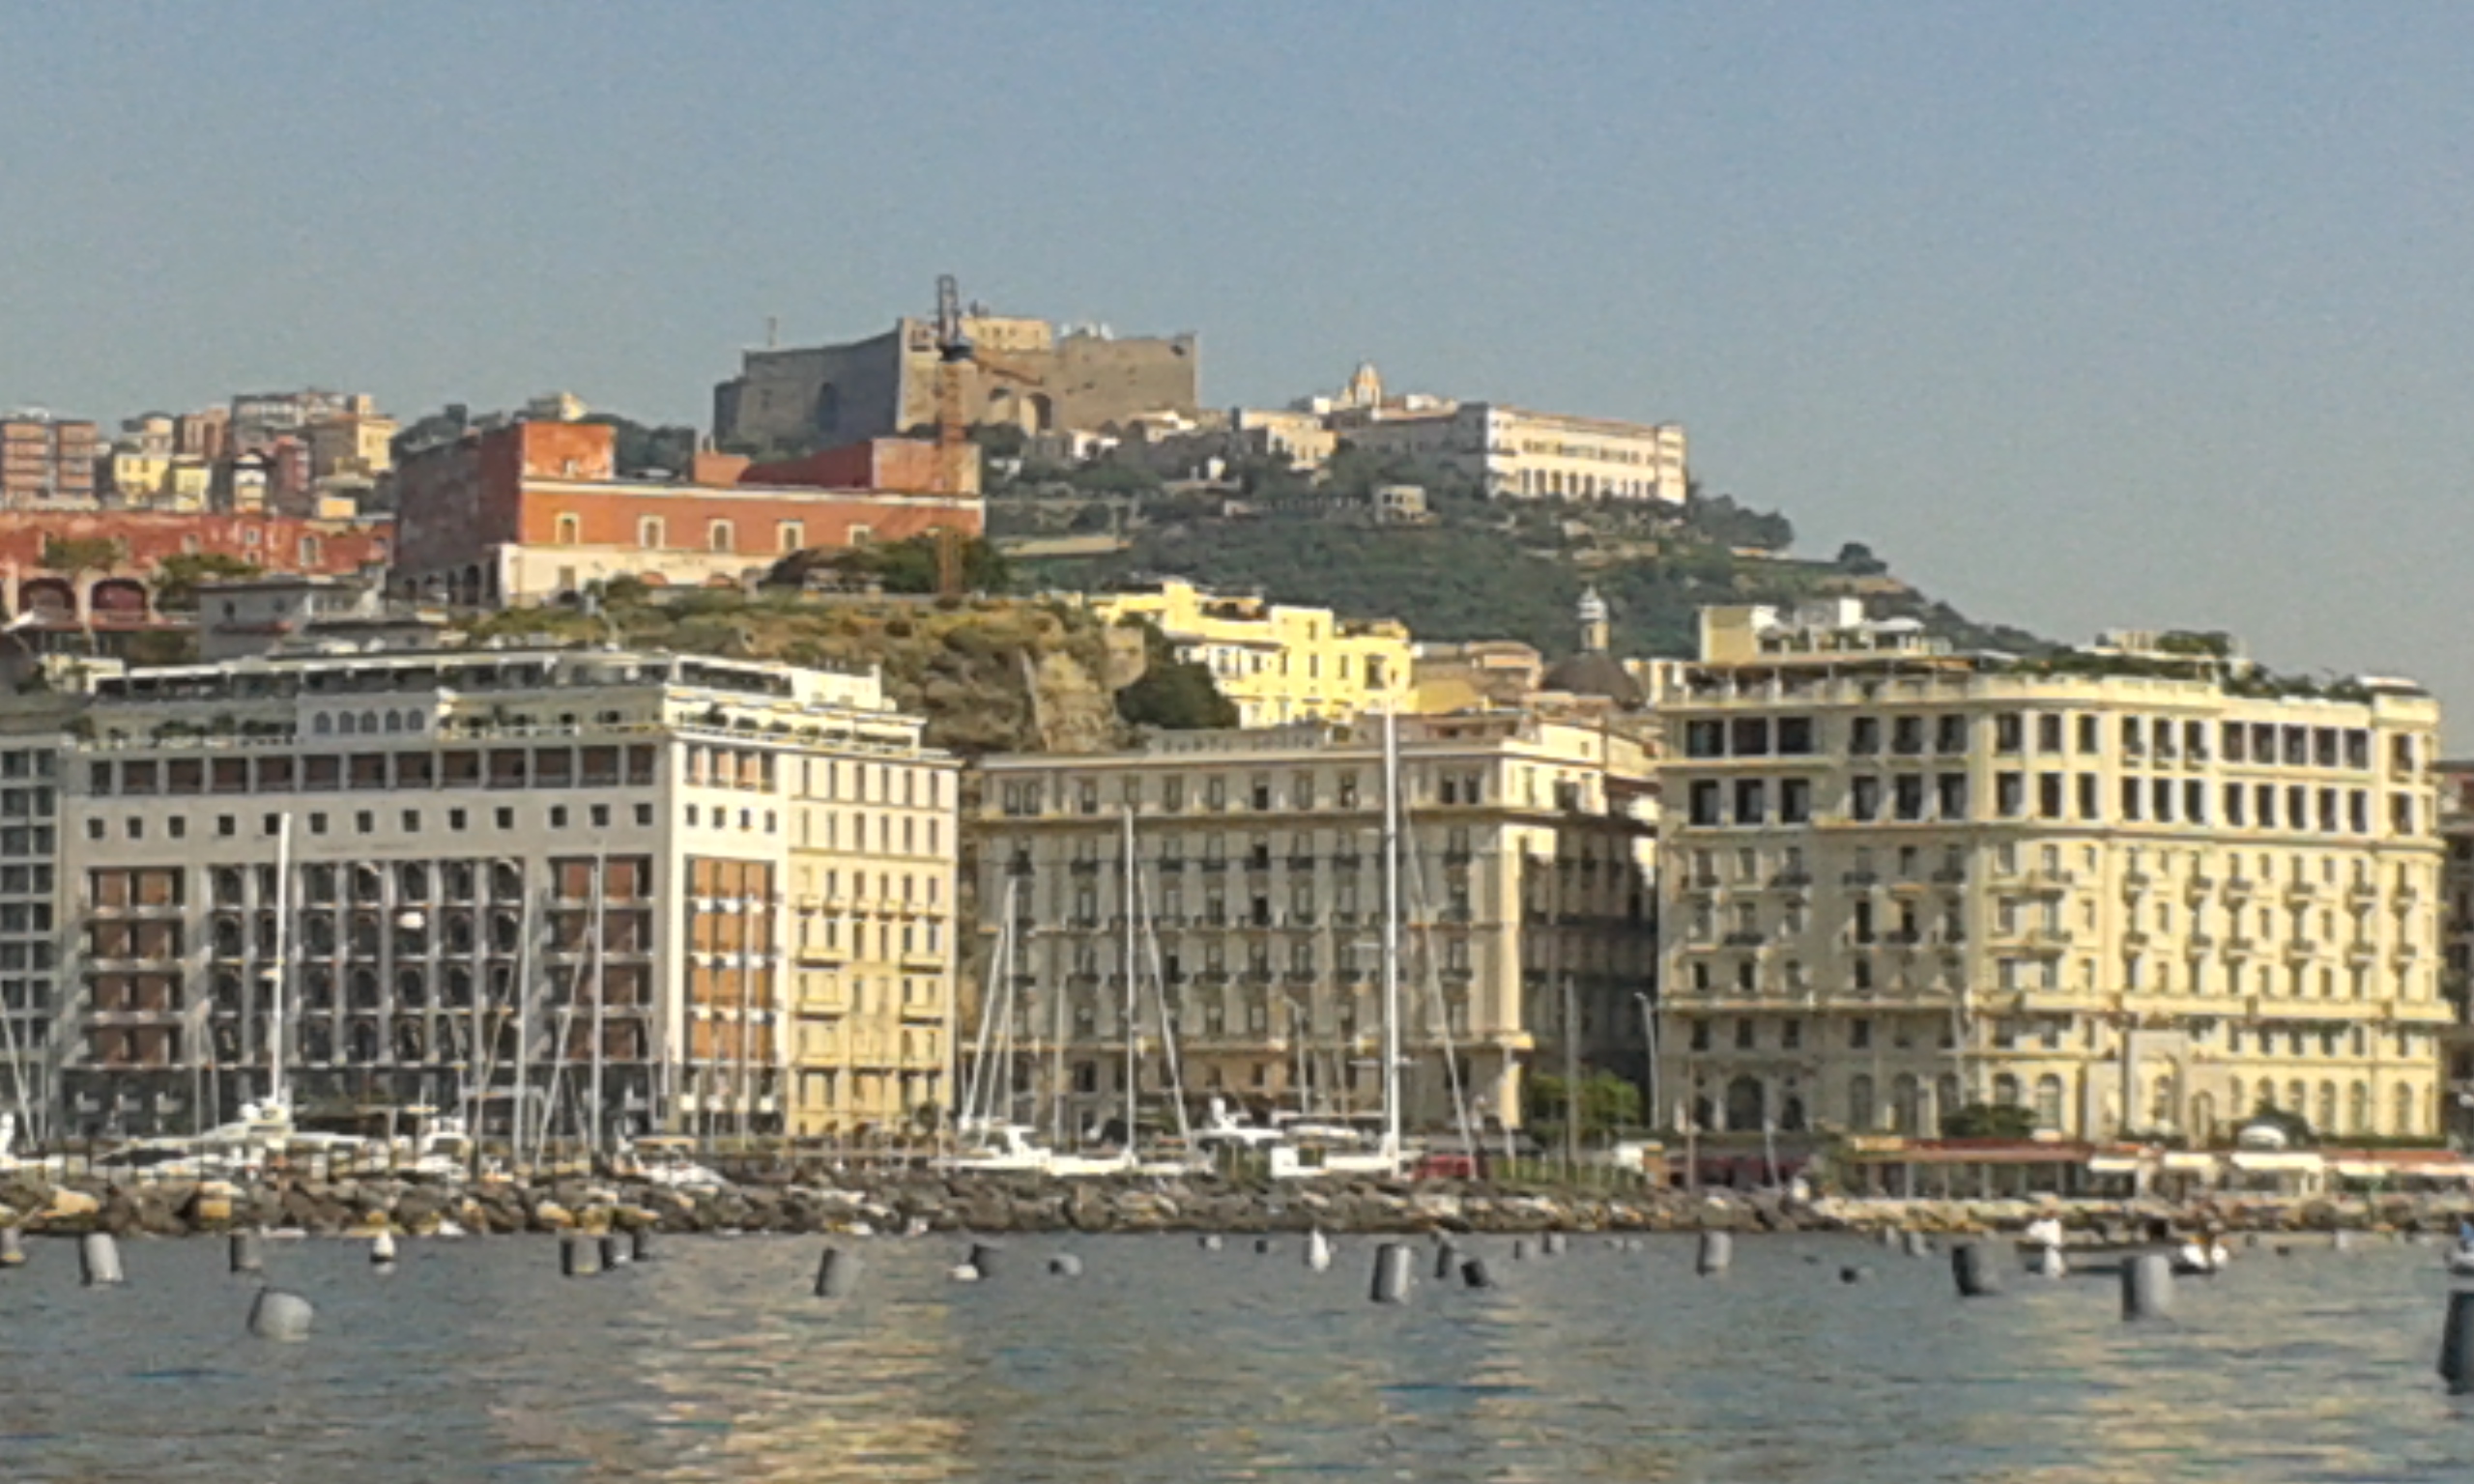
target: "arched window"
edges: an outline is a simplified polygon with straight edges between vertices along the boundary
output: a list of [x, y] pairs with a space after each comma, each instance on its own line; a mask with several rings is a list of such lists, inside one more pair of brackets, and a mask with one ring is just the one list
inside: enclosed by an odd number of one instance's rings
[[666, 529], [663, 518], [648, 516], [640, 518], [638, 525], [639, 542], [640, 547], [647, 550], [659, 550], [666, 546]]
[[1891, 1115], [1893, 1131], [1903, 1134], [1913, 1134], [1919, 1131], [1922, 1120], [1922, 1091], [1916, 1078], [1911, 1074], [1902, 1073], [1893, 1080], [1891, 1094]]
[[2318, 1087], [2316, 1116], [2314, 1127], [2324, 1133], [2331, 1133], [2339, 1128], [2338, 1116], [2338, 1090], [2334, 1081], [2323, 1081]]
[[734, 530], [732, 521], [716, 519], [708, 523], [707, 542], [709, 551], [716, 553], [728, 553], [734, 550]]
[[1869, 1075], [1858, 1074], [1850, 1080], [1848, 1091], [1847, 1123], [1850, 1129], [1860, 1132], [1873, 1130], [1877, 1127], [1878, 1115], [1874, 1081]]
[[2362, 1080], [2351, 1083], [2348, 1096], [2347, 1130], [2356, 1134], [2369, 1134], [2373, 1132], [2372, 1101], [2370, 1085]]
[[1993, 1101], [1998, 1107], [2017, 1107], [2021, 1099], [2021, 1085], [2019, 1079], [2011, 1073], [2005, 1072], [1997, 1075], [1993, 1082]]
[[2408, 1137], [2415, 1133], [2415, 1095], [2413, 1087], [2407, 1083], [2400, 1082], [2393, 1090], [2390, 1136]]
[[555, 543], [563, 546], [581, 545], [580, 517], [573, 513], [561, 513], [557, 517], [555, 525]]
[[313, 732], [320, 735], [330, 734], [332, 729], [332, 723], [329, 715], [324, 713], [319, 713], [313, 717]]
[[2202, 1092], [2193, 1096], [2191, 1102], [2190, 1127], [2188, 1131], [2193, 1145], [2205, 1145], [2215, 1141], [2217, 1116], [2213, 1094]]

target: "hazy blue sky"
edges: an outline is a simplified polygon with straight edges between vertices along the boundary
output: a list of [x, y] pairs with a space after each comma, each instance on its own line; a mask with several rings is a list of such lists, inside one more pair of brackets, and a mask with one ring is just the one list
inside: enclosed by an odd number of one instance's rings
[[787, 342], [866, 334], [927, 303], [939, 270], [1002, 309], [1201, 335], [1207, 398], [1233, 405], [1330, 386], [1367, 357], [1396, 385], [1686, 425], [1707, 485], [1794, 514], [1811, 550], [1859, 537], [1968, 610], [2076, 638], [2108, 624], [2229, 626], [2279, 666], [2416, 672], [2474, 717], [2474, 657], [2460, 611], [2474, 423], [2464, 413], [2474, 325], [2474, 7], [2448, 5], [1450, 4], [972, 3], [0, 4], [0, 400], [104, 417], [300, 383], [369, 388], [399, 413], [564, 387], [636, 416], [705, 420], [709, 386], [777, 314]]

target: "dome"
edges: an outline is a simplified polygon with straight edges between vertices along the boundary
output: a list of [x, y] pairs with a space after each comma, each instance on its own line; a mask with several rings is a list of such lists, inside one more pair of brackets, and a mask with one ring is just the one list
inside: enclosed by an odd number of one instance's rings
[[1625, 708], [1639, 707], [1644, 699], [1640, 686], [1616, 658], [1601, 650], [1588, 650], [1564, 659], [1548, 670], [1541, 679], [1541, 689], [1578, 696], [1605, 698]]

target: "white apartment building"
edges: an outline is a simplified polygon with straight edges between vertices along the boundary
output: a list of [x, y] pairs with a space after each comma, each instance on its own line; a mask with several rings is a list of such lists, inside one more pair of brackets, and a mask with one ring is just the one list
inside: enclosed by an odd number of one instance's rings
[[[983, 939], [997, 939], [1008, 901], [1015, 912], [1007, 975], [1019, 1118], [1043, 1123], [1063, 1103], [1070, 1130], [1096, 1128], [1123, 1106], [1128, 905], [1136, 907], [1136, 1035], [1146, 1099], [1165, 1089], [1160, 1007], [1175, 1032], [1187, 1096], [1249, 1108], [1371, 1116], [1380, 1111], [1383, 766], [1379, 720], [1158, 735], [1139, 751], [1087, 756], [1012, 756], [988, 758], [977, 822]], [[1636, 744], [1600, 728], [1498, 714], [1400, 719], [1403, 840], [1403, 1117], [1406, 1127], [1447, 1130], [1455, 1124], [1454, 1070], [1476, 1119], [1498, 1126], [1521, 1123], [1526, 1074], [1566, 1065], [1642, 1075], [1654, 935], [1649, 762]], [[1135, 828], [1131, 891], [1123, 842], [1129, 812]]]
[[2439, 1037], [2453, 1018], [2438, 979], [2440, 851], [2432, 764], [2439, 716], [2432, 699], [2404, 681], [2365, 680], [2317, 690], [2278, 681], [2230, 654], [2221, 637], [2138, 636], [2036, 662], [1951, 654], [1906, 622], [1866, 623], [1852, 603], [1791, 615], [1758, 608], [1705, 611], [1701, 661], [1686, 670], [1666, 709], [1663, 1078], [1703, 1128], [1933, 1132], [1956, 1107], [1981, 1102], [2027, 1108], [2039, 1128], [2081, 1139], [2152, 1134], [2218, 1144], [2263, 1105], [2301, 1116], [2330, 1137], [2432, 1138], [2439, 1132]]
[[1415, 412], [1386, 409], [1336, 416], [1335, 425], [1344, 445], [1403, 454], [1462, 472], [1498, 498], [1652, 500], [1680, 505], [1686, 500], [1689, 484], [1686, 437], [1680, 424], [1652, 425], [1535, 412], [1495, 403], [1462, 402], [1444, 410]]
[[600, 649], [476, 648], [274, 655], [101, 678], [63, 748], [58, 895], [68, 944], [55, 1042], [66, 1128], [138, 1132], [211, 1125], [271, 1089], [278, 987], [285, 1061], [296, 1102], [458, 1105], [483, 1088], [487, 1129], [508, 1133], [520, 1104], [527, 1128], [743, 1135], [843, 1133], [898, 1127], [947, 1101], [958, 785], [953, 759], [921, 745], [922, 723], [887, 702], [877, 674]]

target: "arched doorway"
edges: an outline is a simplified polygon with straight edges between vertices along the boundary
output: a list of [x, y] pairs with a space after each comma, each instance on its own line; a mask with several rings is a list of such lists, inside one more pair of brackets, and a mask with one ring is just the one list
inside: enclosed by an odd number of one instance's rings
[[1760, 1080], [1749, 1075], [1742, 1075], [1731, 1080], [1725, 1094], [1726, 1128], [1731, 1131], [1754, 1131], [1763, 1127], [1767, 1117], [1766, 1090]]

